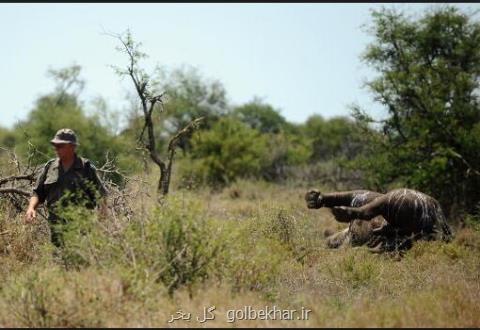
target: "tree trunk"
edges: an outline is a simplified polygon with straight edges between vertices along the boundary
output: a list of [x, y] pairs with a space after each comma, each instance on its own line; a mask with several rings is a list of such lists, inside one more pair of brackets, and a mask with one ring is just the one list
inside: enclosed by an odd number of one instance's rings
[[160, 169], [160, 178], [158, 183], [157, 192], [163, 195], [164, 196], [168, 194], [170, 181], [170, 177], [169, 168], [168, 168], [162, 164], [163, 165], [159, 165]]

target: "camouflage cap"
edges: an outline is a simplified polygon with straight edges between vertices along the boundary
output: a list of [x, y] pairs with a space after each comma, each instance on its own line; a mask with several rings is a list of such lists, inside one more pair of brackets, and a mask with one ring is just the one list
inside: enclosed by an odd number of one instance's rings
[[58, 130], [54, 137], [50, 142], [53, 144], [69, 144], [78, 145], [76, 135], [74, 131], [68, 128], [65, 128]]

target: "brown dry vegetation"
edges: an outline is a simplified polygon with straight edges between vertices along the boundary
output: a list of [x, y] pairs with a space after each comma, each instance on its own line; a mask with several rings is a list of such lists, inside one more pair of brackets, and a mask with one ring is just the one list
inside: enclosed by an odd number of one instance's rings
[[[308, 210], [302, 197], [308, 187], [283, 186], [264, 183], [243, 181], [216, 193], [206, 190], [174, 190], [158, 208], [155, 201], [155, 181], [144, 178], [151, 186], [136, 182], [127, 187], [128, 196], [126, 203], [133, 213], [125, 212], [125, 205], [110, 213], [107, 219], [98, 219], [96, 214], [75, 210], [70, 215], [74, 226], [68, 230], [67, 247], [63, 254], [53, 251], [48, 239], [48, 229], [43, 219], [33, 226], [27, 226], [6, 202], [2, 204], [0, 224], [0, 327], [190, 327], [428, 327], [480, 327], [480, 232], [472, 228], [457, 229], [455, 241], [447, 244], [439, 242], [418, 242], [401, 260], [395, 256], [371, 254], [364, 247], [333, 250], [325, 249], [324, 229], [343, 229], [343, 224], [336, 223], [328, 210]], [[227, 322], [228, 309], [244, 309], [244, 305], [258, 310], [266, 307], [299, 310], [303, 307], [312, 310], [308, 320], [248, 320]], [[196, 315], [203, 315], [203, 308], [215, 305], [216, 319], [202, 323], [197, 322]], [[192, 314], [191, 320], [167, 322], [179, 309]]]

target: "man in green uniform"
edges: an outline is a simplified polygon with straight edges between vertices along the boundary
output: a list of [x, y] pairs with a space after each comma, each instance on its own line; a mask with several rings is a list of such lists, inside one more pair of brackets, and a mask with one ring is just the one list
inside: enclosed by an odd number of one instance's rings
[[[46, 163], [42, 172], [39, 176], [33, 191], [26, 214], [26, 218], [27, 222], [32, 222], [36, 217], [36, 208], [41, 204], [45, 202], [48, 210], [48, 221], [50, 225], [52, 242], [55, 246], [59, 247], [63, 244], [61, 234], [55, 225], [65, 221], [57, 214], [61, 212], [61, 208], [72, 203], [76, 205], [83, 205], [91, 209], [95, 208], [100, 197], [105, 196], [107, 192], [104, 185], [98, 176], [96, 169], [88, 159], [78, 157], [75, 151], [78, 144], [76, 134], [70, 129], [66, 128], [59, 130], [51, 141], [57, 155], [57, 159], [52, 159]], [[105, 201], [103, 197], [100, 207], [105, 211]]]

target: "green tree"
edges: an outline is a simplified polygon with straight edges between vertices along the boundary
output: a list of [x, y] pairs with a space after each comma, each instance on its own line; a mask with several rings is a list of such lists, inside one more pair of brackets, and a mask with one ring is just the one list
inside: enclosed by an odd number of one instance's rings
[[264, 102], [258, 98], [254, 98], [252, 101], [234, 108], [230, 115], [246, 124], [247, 126], [260, 132], [267, 141], [267, 147], [263, 156], [262, 166], [259, 175], [264, 179], [270, 181], [278, 181], [286, 179], [289, 175], [289, 170], [296, 165], [306, 162], [310, 156], [309, 146], [301, 134], [300, 130], [296, 129], [295, 125], [290, 123], [275, 109], [270, 105]]
[[270, 105], [263, 102], [259, 98], [255, 98], [251, 101], [238, 107], [234, 108], [232, 113], [243, 122], [247, 124], [252, 128], [258, 130], [262, 133], [278, 133], [286, 128], [288, 124], [285, 118], [276, 110]]
[[[195, 67], [187, 66], [183, 66], [170, 71], [159, 69], [160, 82], [159, 85], [166, 95], [166, 101], [164, 105], [164, 109], [165, 113], [163, 117], [161, 127], [170, 137], [187, 125], [193, 120], [200, 117], [204, 118], [200, 129], [208, 129], [223, 115], [227, 113], [227, 108], [226, 91], [221, 82], [217, 80], [211, 80], [205, 79]], [[184, 151], [188, 150], [190, 146], [189, 141], [187, 137], [182, 137], [177, 142], [178, 146]]]
[[193, 135], [192, 140], [191, 160], [188, 168], [184, 170], [184, 176], [194, 176], [201, 182], [205, 182], [213, 186], [220, 186], [228, 184], [239, 178], [244, 178], [259, 177], [262, 166], [263, 158], [266, 152], [267, 141], [265, 136], [236, 119], [231, 117], [224, 117], [214, 123], [210, 130], [198, 131]]
[[311, 159], [312, 162], [325, 161], [337, 158], [352, 159], [360, 153], [363, 145], [359, 135], [361, 132], [358, 126], [354, 121], [344, 117], [334, 117], [330, 119], [325, 119], [320, 115], [316, 114], [309, 117], [305, 123], [303, 129], [305, 135], [309, 141], [312, 150]]
[[267, 147], [264, 153], [262, 164], [261, 173], [262, 178], [268, 181], [281, 181], [287, 179], [292, 174], [292, 170], [297, 166], [307, 163], [311, 156], [311, 148], [306, 139], [300, 134], [295, 134], [283, 131], [278, 132], [280, 133], [266, 133], [262, 135], [267, 141]]
[[[480, 23], [469, 15], [452, 6], [445, 6], [427, 12], [415, 20], [396, 10], [384, 9], [372, 12], [373, 20], [367, 30], [375, 39], [367, 48], [363, 58], [379, 75], [365, 84], [375, 96], [375, 100], [385, 106], [388, 117], [379, 123], [383, 136], [376, 136], [370, 142], [369, 156], [363, 158], [362, 162], [370, 184], [378, 186], [399, 185], [420, 189], [438, 198], [448, 211], [452, 205], [474, 212], [480, 198], [480, 112], [479, 104], [480, 60]], [[364, 112], [356, 107], [354, 114], [363, 123], [374, 121]]]
[[107, 152], [113, 156], [120, 152], [120, 147], [115, 141], [114, 137], [107, 128], [101, 125], [98, 116], [94, 115], [90, 116], [86, 115], [83, 104], [79, 101], [78, 96], [83, 87], [84, 83], [80, 76], [81, 68], [77, 65], [56, 70], [50, 69], [49, 74], [55, 81], [55, 88], [53, 92], [40, 97], [26, 119], [15, 125], [14, 130], [17, 151], [24, 156], [33, 148], [37, 151], [36, 158], [40, 163], [55, 156], [49, 141], [51, 140], [58, 129], [66, 127], [71, 128], [77, 133], [79, 140], [78, 152], [83, 156], [91, 159], [97, 164], [103, 161]]

